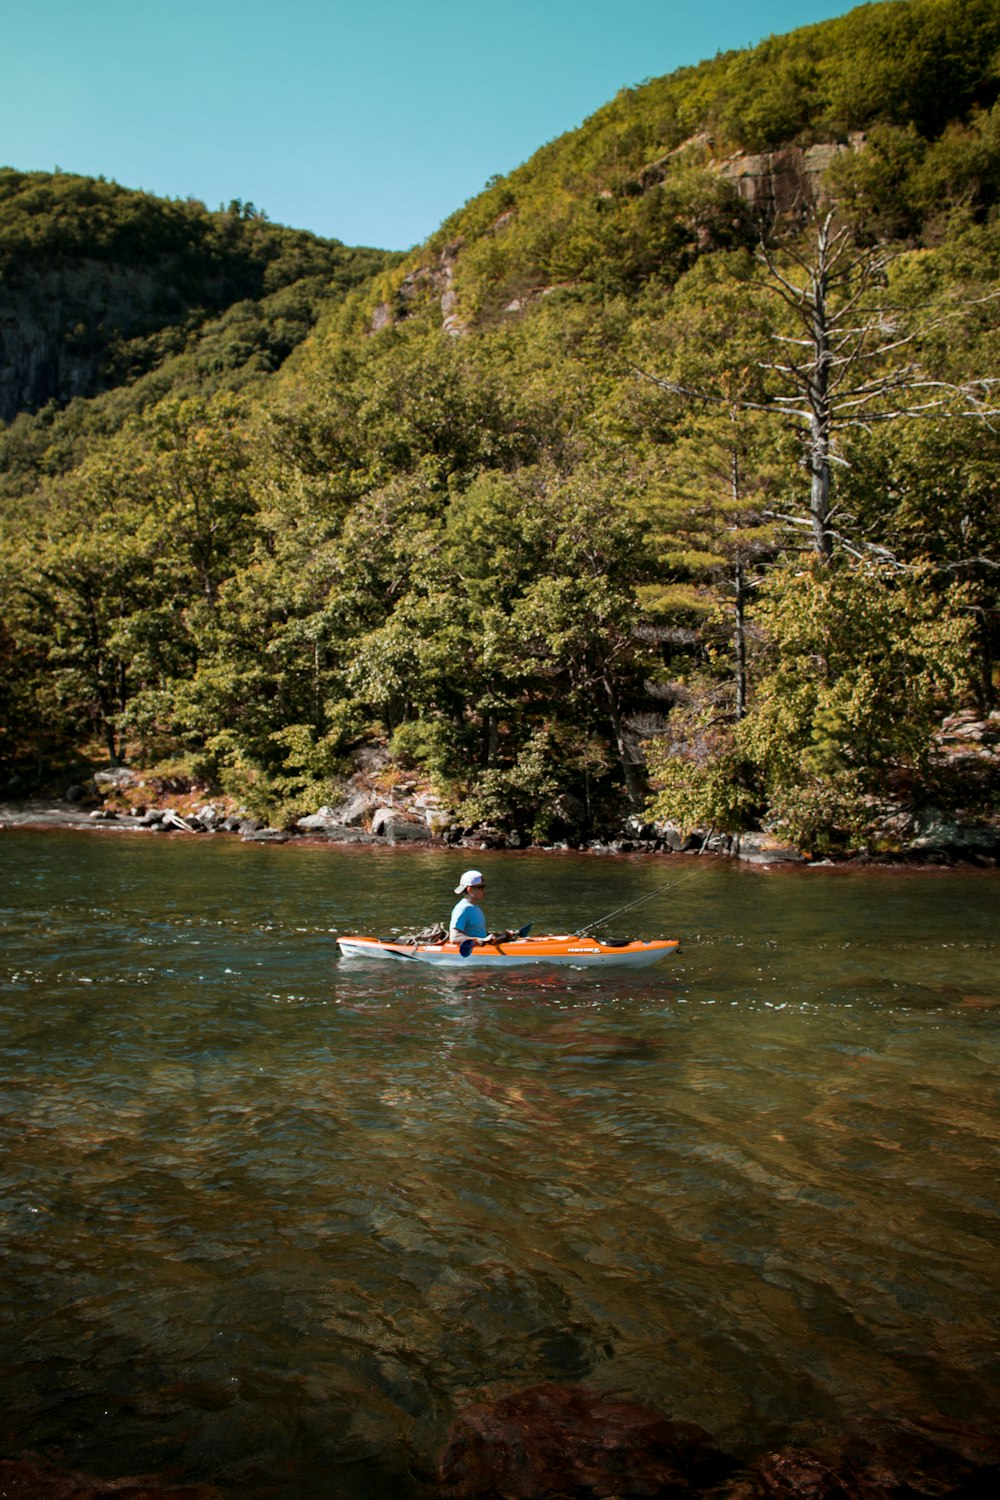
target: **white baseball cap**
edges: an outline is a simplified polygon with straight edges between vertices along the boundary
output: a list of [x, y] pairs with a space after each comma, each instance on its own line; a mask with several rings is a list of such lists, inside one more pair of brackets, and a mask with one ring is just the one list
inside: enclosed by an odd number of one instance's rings
[[461, 882], [455, 889], [455, 894], [462, 894], [468, 886], [480, 884], [484, 883], [484, 877], [480, 871], [473, 869], [465, 872], [461, 878]]

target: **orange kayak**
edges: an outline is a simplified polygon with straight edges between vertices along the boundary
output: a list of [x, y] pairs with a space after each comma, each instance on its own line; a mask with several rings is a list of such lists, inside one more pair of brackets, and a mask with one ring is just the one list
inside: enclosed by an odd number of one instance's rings
[[589, 936], [552, 935], [535, 937], [518, 937], [506, 942], [420, 943], [362, 936], [337, 937], [337, 944], [343, 958], [385, 958], [452, 967], [507, 967], [541, 963], [581, 967], [600, 967], [613, 965], [646, 966], [673, 956], [679, 950], [679, 939], [601, 941]]

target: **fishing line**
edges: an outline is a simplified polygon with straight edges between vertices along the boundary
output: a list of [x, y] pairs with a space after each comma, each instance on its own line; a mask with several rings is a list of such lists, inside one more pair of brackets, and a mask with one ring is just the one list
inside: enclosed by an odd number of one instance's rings
[[672, 889], [693, 877], [697, 870], [691, 870], [684, 876], [663, 886], [659, 886], [642, 896], [615, 909], [604, 916], [589, 923], [574, 932], [573, 936], [580, 937], [587, 934], [590, 928], [600, 925], [614, 917], [668, 890]]

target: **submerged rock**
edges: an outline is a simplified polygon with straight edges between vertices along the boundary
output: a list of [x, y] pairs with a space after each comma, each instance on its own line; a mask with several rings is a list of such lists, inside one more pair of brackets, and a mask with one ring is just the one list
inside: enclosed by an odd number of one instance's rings
[[60, 1470], [28, 1458], [0, 1460], [0, 1495], [11, 1500], [101, 1500], [112, 1495], [119, 1500], [147, 1500], [151, 1497], [167, 1496], [177, 1500], [217, 1500], [219, 1493], [215, 1488], [204, 1484], [174, 1485], [154, 1475], [130, 1476], [107, 1481], [76, 1472]]
[[827, 1440], [812, 1447], [791, 1446], [757, 1456], [747, 1468], [713, 1491], [711, 1500], [915, 1500], [920, 1497], [993, 1500], [1000, 1478], [1000, 1443], [970, 1429], [906, 1423]]
[[732, 1466], [703, 1430], [687, 1422], [674, 1422], [649, 1409], [572, 1386], [545, 1384], [464, 1409], [452, 1424], [439, 1470], [440, 1492], [451, 1500], [545, 1500], [557, 1496], [572, 1496], [582, 1500], [600, 1500], [604, 1497], [680, 1497], [723, 1478]]
[[446, 1500], [666, 1500], [864, 1500], [989, 1500], [1000, 1490], [1000, 1440], [941, 1418], [862, 1425], [807, 1446], [795, 1445], [769, 1450], [740, 1464], [717, 1448], [708, 1433], [688, 1422], [671, 1420], [644, 1407], [574, 1386], [544, 1384], [464, 1409], [452, 1424], [432, 1494]]

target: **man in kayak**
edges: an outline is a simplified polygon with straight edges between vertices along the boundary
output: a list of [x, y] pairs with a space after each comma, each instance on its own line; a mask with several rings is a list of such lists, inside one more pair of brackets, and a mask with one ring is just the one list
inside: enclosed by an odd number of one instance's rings
[[449, 942], [461, 942], [468, 938], [484, 942], [487, 937], [487, 928], [482, 906], [485, 890], [484, 877], [480, 871], [472, 869], [462, 875], [460, 883], [455, 889], [455, 894], [461, 897], [452, 910], [449, 926]]
[[476, 943], [502, 943], [510, 941], [518, 935], [512, 929], [488, 933], [484, 914], [481, 907], [485, 891], [484, 877], [479, 870], [468, 870], [462, 875], [460, 884], [455, 889], [455, 894], [461, 897], [453, 909], [449, 924], [449, 942], [460, 943], [470, 938]]

